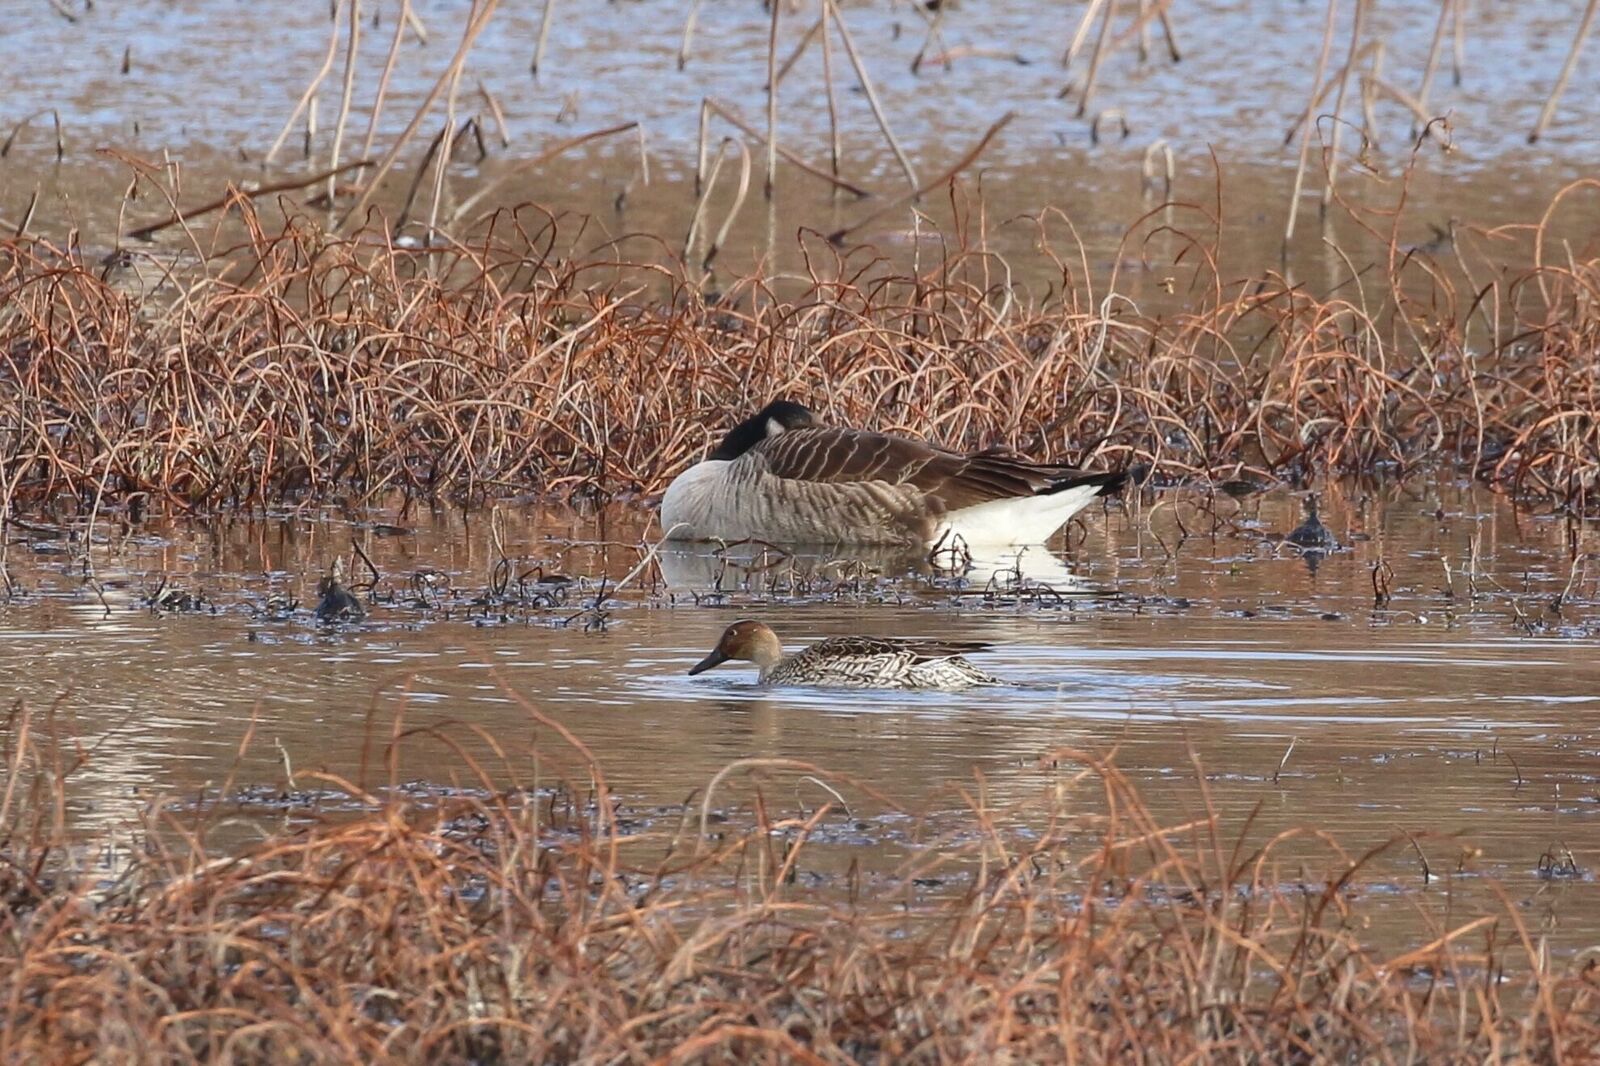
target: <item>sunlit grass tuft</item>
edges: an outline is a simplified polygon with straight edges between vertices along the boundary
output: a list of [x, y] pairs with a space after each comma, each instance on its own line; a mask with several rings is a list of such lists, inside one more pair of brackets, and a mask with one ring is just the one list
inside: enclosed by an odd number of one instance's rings
[[1056, 277], [1044, 294], [1029, 291], [1004, 262], [948, 236], [945, 257], [908, 274], [866, 248], [844, 251], [807, 237], [805, 276], [736, 278], [711, 297], [690, 269], [614, 262], [609, 246], [586, 256], [556, 253], [565, 223], [531, 209], [492, 215], [473, 237], [427, 250], [397, 246], [376, 228], [339, 240], [298, 219], [269, 234], [250, 211], [209, 238], [243, 231], [246, 242], [202, 257], [207, 239], [190, 233], [194, 262], [154, 273], [153, 291], [132, 295], [101, 277], [103, 269], [39, 241], [0, 243], [0, 439], [4, 504], [25, 507], [69, 495], [83, 503], [215, 510], [389, 494], [473, 502], [522, 493], [599, 497], [657, 493], [739, 415], [778, 395], [802, 399], [838, 421], [924, 434], [956, 446], [1010, 445], [1045, 458], [1154, 466], [1158, 477], [1179, 480], [1369, 474], [1403, 477], [1430, 463], [1459, 468], [1525, 498], [1592, 511], [1600, 451], [1594, 354], [1600, 347], [1600, 248], [1569, 246], [1557, 262], [1553, 219], [1596, 190], [1579, 182], [1537, 223], [1482, 232], [1458, 225], [1436, 254], [1398, 244], [1399, 222], [1351, 214], [1362, 225], [1389, 225], [1387, 253], [1321, 297], [1277, 273], [1232, 277], [1216, 244], [1176, 227], [1214, 232], [1210, 215], [1192, 206], [1154, 214], [1128, 234], [1123, 257], [1155, 241], [1170, 251], [1174, 310], [1143, 312], [1126, 293], [1126, 267], [1094, 277], [1080, 248], [1054, 249], [1066, 220], [1047, 212], [1039, 221], [1039, 246]]
[[[1192, 820], [1161, 826], [1115, 766], [1082, 751], [1056, 750], [1040, 761], [1043, 795], [1005, 810], [983, 805], [924, 824], [899, 819], [908, 859], [841, 864], [836, 827], [866, 825], [845, 804], [882, 807], [870, 787], [790, 759], [734, 763], [676, 815], [628, 822], [582, 743], [530, 708], [530, 726], [565, 735], [579, 779], [553, 788], [490, 784], [467, 789], [367, 788], [304, 771], [279, 806], [230, 784], [202, 806], [157, 805], [133, 837], [76, 842], [63, 826], [64, 783], [82, 755], [24, 708], [10, 718], [7, 785], [1, 806], [0, 1053], [7, 1061], [168, 1060], [407, 1062], [723, 1062], [1176, 1061], [1198, 1057], [1259, 1062], [1553, 1060], [1584, 1054], [1600, 1036], [1594, 965], [1551, 963], [1513, 906], [1436, 923], [1421, 906], [1400, 946], [1372, 947], [1365, 932], [1374, 908], [1396, 906], [1362, 891], [1373, 858], [1407, 838], [1354, 856], [1315, 828], [1256, 839], [1248, 825], [1221, 825], [1200, 784]], [[473, 766], [468, 747], [488, 745], [511, 767], [553, 765], [564, 753], [512, 757], [486, 736], [423, 730]], [[777, 798], [802, 784], [819, 807]]]

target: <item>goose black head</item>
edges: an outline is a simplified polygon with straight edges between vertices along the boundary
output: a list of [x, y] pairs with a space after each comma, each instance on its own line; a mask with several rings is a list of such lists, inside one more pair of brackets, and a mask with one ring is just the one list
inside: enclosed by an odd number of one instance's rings
[[707, 457], [713, 460], [733, 460], [767, 438], [776, 436], [788, 430], [818, 425], [818, 421], [811, 411], [800, 404], [785, 400], [776, 400], [734, 427]]

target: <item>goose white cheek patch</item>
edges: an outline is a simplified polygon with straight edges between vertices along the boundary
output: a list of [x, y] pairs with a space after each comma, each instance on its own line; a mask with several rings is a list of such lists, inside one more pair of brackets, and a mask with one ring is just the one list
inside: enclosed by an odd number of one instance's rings
[[770, 438], [780, 435], [787, 429], [778, 419], [769, 417], [766, 423], [766, 436]]

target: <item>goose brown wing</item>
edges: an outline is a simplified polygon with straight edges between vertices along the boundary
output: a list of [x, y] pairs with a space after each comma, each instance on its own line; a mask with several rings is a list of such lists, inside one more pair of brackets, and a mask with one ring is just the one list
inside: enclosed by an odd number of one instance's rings
[[815, 483], [843, 484], [876, 482], [908, 486], [918, 490], [936, 511], [951, 511], [995, 500], [1033, 496], [1088, 483], [1114, 484], [1122, 475], [1088, 474], [1063, 466], [1032, 463], [997, 449], [966, 455], [907, 438], [840, 427], [816, 427], [790, 430], [764, 440], [752, 451], [776, 477]]

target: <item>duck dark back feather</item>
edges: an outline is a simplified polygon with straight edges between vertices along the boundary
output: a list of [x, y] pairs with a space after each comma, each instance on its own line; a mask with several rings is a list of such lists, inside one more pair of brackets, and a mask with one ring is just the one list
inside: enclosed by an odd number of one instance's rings
[[840, 656], [847, 657], [911, 653], [915, 663], [959, 655], [980, 653], [992, 647], [990, 643], [982, 641], [963, 641], [846, 636], [828, 638], [813, 645], [800, 654], [814, 654], [826, 657]]

